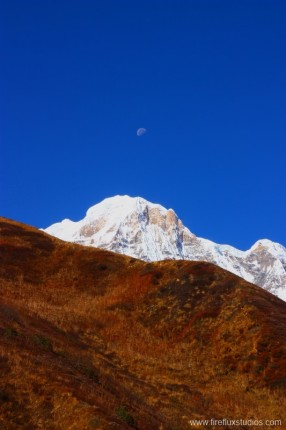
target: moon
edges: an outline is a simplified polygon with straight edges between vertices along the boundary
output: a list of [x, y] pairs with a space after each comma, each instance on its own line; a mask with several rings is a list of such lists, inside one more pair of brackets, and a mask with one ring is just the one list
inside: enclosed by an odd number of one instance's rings
[[138, 137], [140, 137], [144, 135], [147, 131], [147, 129], [143, 128], [138, 128], [136, 133]]

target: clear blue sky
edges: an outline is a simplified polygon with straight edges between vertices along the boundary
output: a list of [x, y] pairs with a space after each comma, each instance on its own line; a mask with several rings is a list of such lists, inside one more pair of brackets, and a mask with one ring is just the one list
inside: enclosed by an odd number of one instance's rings
[[[0, 78], [0, 131], [1, 147], [0, 170], [0, 195], [1, 215], [39, 227], [45, 227], [64, 218], [78, 220], [83, 217], [87, 208], [107, 197], [120, 194], [142, 197], [175, 210], [186, 226], [199, 236], [245, 249], [261, 238], [268, 238], [286, 245], [285, 159], [286, 113], [286, 2], [277, 0], [60, 0], [2, 0], [0, 14], [1, 59]], [[147, 128], [147, 133], [140, 137], [135, 134], [139, 127]]]

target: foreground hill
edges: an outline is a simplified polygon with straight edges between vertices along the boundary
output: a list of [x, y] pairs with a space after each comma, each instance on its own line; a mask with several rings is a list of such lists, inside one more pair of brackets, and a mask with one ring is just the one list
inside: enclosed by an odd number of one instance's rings
[[67, 219], [52, 225], [44, 231], [63, 240], [109, 250], [127, 255], [147, 261], [158, 261], [168, 259], [173, 259], [197, 261], [207, 261], [217, 265], [237, 275], [250, 282], [260, 286], [283, 299], [286, 300], [286, 249], [281, 245], [265, 239], [257, 241], [250, 249], [244, 252], [227, 245], [219, 245], [209, 240], [197, 237], [185, 226], [172, 209], [168, 210], [159, 204], [154, 204], [140, 197], [133, 198], [128, 196], [115, 196], [104, 200], [87, 211], [86, 216], [77, 223]]
[[[26, 429], [65, 430], [98, 429], [183, 430], [192, 428], [190, 421], [198, 419], [280, 420], [286, 424], [286, 304], [275, 296], [210, 263], [183, 261], [168, 261], [149, 263], [106, 251], [63, 242], [31, 227], [5, 219], [0, 217], [0, 274], [1, 288], [0, 311], [1, 362], [0, 383], [0, 428], [7, 430]], [[198, 428], [209, 429], [218, 427], [202, 424]], [[235, 428], [249, 428], [242, 423]]]

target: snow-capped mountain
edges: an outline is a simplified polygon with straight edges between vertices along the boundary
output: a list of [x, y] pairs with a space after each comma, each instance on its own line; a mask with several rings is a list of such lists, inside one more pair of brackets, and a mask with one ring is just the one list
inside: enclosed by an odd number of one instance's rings
[[180, 259], [204, 261], [211, 262], [255, 284], [260, 286], [286, 300], [286, 248], [279, 244], [266, 239], [257, 241], [248, 251], [242, 251], [227, 245], [220, 245], [205, 239], [197, 237], [187, 228], [183, 224], [172, 209], [167, 210], [161, 205], [151, 203], [140, 197], [116, 196], [105, 200], [87, 210], [85, 218], [77, 222], [66, 219], [49, 227], [43, 231], [63, 240], [89, 246], [102, 248], [148, 261], [155, 261], [167, 259]]

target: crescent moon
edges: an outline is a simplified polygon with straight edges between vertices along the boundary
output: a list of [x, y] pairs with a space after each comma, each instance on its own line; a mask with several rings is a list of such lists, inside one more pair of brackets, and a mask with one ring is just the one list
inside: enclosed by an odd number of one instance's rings
[[144, 128], [138, 128], [136, 133], [138, 137], [140, 137], [146, 133], [148, 131]]

